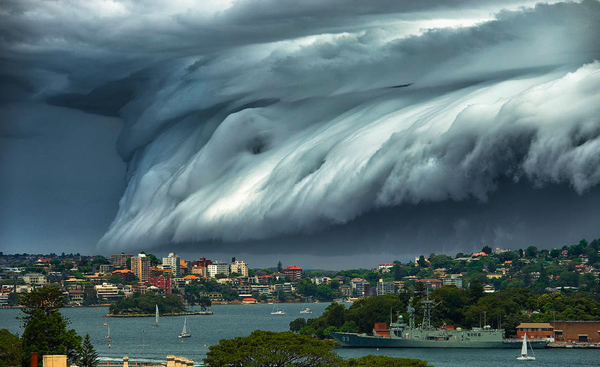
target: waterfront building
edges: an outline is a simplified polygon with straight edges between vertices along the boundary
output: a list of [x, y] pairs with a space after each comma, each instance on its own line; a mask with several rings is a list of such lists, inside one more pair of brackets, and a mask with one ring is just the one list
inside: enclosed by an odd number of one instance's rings
[[172, 281], [173, 287], [178, 289], [180, 293], [184, 294], [186, 284], [189, 284], [187, 279], [181, 278], [173, 278]]
[[134, 256], [131, 254], [127, 254], [121, 253], [123, 254], [115, 254], [111, 255], [110, 260], [110, 261], [114, 268], [126, 268], [127, 266], [127, 259], [131, 258]]
[[302, 268], [299, 267], [295, 265], [291, 265], [284, 268], [284, 272], [285, 276], [290, 278], [292, 281], [296, 281], [301, 279], [302, 277]]
[[150, 259], [144, 254], [140, 254], [136, 257], [131, 257], [131, 264], [132, 270], [138, 279], [143, 282], [147, 282], [150, 275]]
[[231, 262], [230, 269], [231, 273], [236, 273], [240, 274], [245, 277], [249, 276], [248, 275], [248, 265], [243, 261], [237, 261], [237, 260], [232, 263]]
[[554, 321], [549, 324], [554, 328], [554, 337], [556, 341], [565, 342], [599, 343], [600, 343], [600, 321]]
[[109, 301], [124, 297], [122, 296], [124, 295], [119, 294], [119, 288], [115, 285], [107, 283], [104, 283], [100, 285], [95, 285], [94, 287], [96, 291], [98, 299], [105, 299]]
[[549, 323], [522, 323], [516, 327], [517, 338], [521, 340], [526, 332], [528, 339], [553, 338], [554, 332], [554, 327]]
[[363, 296], [367, 294], [370, 286], [368, 282], [364, 279], [360, 278], [353, 278], [351, 281], [352, 292], [358, 296]]
[[349, 297], [352, 296], [352, 287], [348, 285], [342, 285], [339, 287], [339, 291], [340, 291], [342, 295]]
[[230, 275], [229, 274], [229, 264], [225, 263], [214, 262], [216, 263], [209, 264], [207, 267], [207, 272], [209, 277], [214, 278], [215, 278], [217, 274], [222, 274], [226, 276]]
[[168, 257], [163, 257], [162, 261], [163, 269], [167, 268], [172, 270], [172, 271], [174, 277], [178, 277], [181, 273], [180, 272], [180, 257], [175, 254], [177, 253], [169, 253]]

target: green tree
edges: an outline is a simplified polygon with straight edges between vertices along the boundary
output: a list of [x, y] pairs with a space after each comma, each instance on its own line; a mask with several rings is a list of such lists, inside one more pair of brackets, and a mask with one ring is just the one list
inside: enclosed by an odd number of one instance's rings
[[309, 336], [296, 334], [289, 332], [280, 333], [257, 330], [247, 337], [238, 337], [228, 340], [221, 340], [218, 345], [210, 346], [204, 363], [213, 367], [262, 367], [273, 366], [284, 367], [288, 366], [301, 367], [329, 367], [338, 365], [342, 360], [333, 350], [334, 343], [327, 341], [316, 340]]
[[21, 363], [21, 359], [22, 347], [21, 340], [15, 335], [11, 333], [6, 329], [0, 329], [0, 367], [10, 367], [19, 366]]
[[380, 356], [368, 355], [355, 359], [349, 359], [344, 361], [337, 366], [342, 367], [426, 367], [428, 363], [425, 361], [417, 359], [400, 358], [396, 358], [387, 356]]
[[277, 272], [282, 273], [283, 271], [283, 267], [281, 261], [279, 261], [277, 265]]
[[89, 334], [86, 333], [79, 356], [79, 365], [82, 367], [97, 367], [99, 362], [98, 359], [98, 354], [95, 349], [90, 340]]
[[291, 332], [299, 332], [307, 323], [305, 318], [301, 317], [290, 322], [289, 327]]
[[[21, 311], [26, 315], [22, 319], [24, 326], [22, 341], [23, 347], [22, 360], [23, 366], [29, 366], [31, 353], [36, 352], [40, 355], [65, 354], [70, 362], [76, 362], [79, 352], [82, 338], [72, 329], [67, 330], [68, 322], [59, 312], [59, 308], [64, 306], [66, 302], [61, 290], [58, 286], [48, 286], [36, 289], [28, 293], [24, 293], [20, 297]], [[40, 357], [39, 363], [40, 367], [42, 360]]]
[[481, 251], [487, 254], [488, 255], [490, 255], [492, 252], [493, 251], [491, 247], [486, 245], [486, 246], [483, 247]]

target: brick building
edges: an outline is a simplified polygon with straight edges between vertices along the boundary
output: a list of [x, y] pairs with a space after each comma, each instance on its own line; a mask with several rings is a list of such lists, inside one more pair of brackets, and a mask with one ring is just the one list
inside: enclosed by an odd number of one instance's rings
[[292, 281], [296, 281], [301, 279], [302, 277], [302, 268], [299, 267], [294, 265], [292, 265], [284, 268], [284, 272], [285, 276], [290, 278]]
[[134, 272], [128, 269], [119, 269], [121, 270], [116, 270], [112, 272], [112, 275], [121, 277], [122, 281], [125, 282], [131, 282], [135, 280], [135, 276]]
[[555, 339], [557, 341], [570, 342], [568, 341], [583, 342], [587, 342], [600, 343], [600, 321], [556, 321], [549, 323], [554, 327]]
[[161, 275], [162, 276], [150, 277], [149, 276], [148, 283], [158, 288], [162, 289], [167, 293], [172, 293], [172, 278], [168, 277], [165, 277]]
[[522, 323], [516, 327], [517, 335], [517, 339], [522, 339], [525, 333], [527, 333], [527, 339], [537, 339], [552, 338], [554, 334], [554, 327], [549, 323]]

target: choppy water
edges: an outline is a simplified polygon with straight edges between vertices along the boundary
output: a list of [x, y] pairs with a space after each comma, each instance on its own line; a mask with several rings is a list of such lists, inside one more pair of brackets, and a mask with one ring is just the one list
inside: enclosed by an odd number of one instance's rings
[[[298, 313], [307, 306], [303, 304], [284, 304], [287, 315], [271, 315], [272, 305], [216, 305], [212, 307], [214, 316], [187, 316], [188, 331], [192, 333], [192, 337], [183, 340], [178, 338], [183, 325], [184, 317], [161, 317], [159, 328], [153, 328], [154, 318], [103, 318], [107, 311], [107, 307], [75, 308], [67, 308], [60, 311], [71, 320], [71, 326], [81, 335], [88, 333], [102, 360], [119, 360], [127, 354], [132, 362], [139, 361], [164, 362], [167, 353], [189, 358], [198, 363], [204, 358], [209, 346], [217, 344], [220, 339], [229, 339], [238, 336], [246, 336], [256, 329], [276, 331], [286, 331], [289, 327], [289, 322], [300, 316], [316, 317], [322, 314], [329, 303], [310, 304], [313, 315], [306, 315]], [[340, 349], [336, 351], [344, 358], [358, 357], [369, 354], [425, 359], [433, 366], [442, 367], [477, 366], [493, 367], [519, 366], [526, 362], [517, 363], [515, 359], [518, 350], [414, 349]], [[527, 362], [527, 366], [600, 366], [600, 350], [562, 349], [535, 350], [537, 361]], [[15, 333], [21, 333], [20, 322], [14, 318], [22, 313], [17, 309], [0, 309], [0, 328], [6, 328]], [[112, 346], [109, 350], [106, 337], [107, 329], [104, 323], [110, 324]]]

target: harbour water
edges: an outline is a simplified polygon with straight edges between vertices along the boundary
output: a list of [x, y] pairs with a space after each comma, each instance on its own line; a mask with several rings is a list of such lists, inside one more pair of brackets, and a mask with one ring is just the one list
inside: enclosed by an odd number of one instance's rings
[[[130, 361], [145, 362], [164, 362], [167, 354], [172, 354], [192, 359], [200, 364], [210, 345], [218, 344], [218, 340], [250, 335], [253, 330], [288, 331], [289, 322], [299, 317], [317, 317], [323, 313], [328, 303], [309, 304], [314, 314], [300, 314], [307, 304], [283, 304], [287, 315], [271, 315], [272, 305], [263, 304], [251, 305], [213, 305], [214, 316], [187, 316], [188, 331], [192, 334], [191, 338], [181, 339], [177, 337], [183, 328], [184, 316], [161, 317], [158, 328], [154, 328], [154, 318], [109, 318], [103, 317], [108, 311], [107, 307], [62, 308], [61, 313], [71, 321], [71, 326], [81, 335], [90, 334], [91, 340], [103, 361], [118, 361], [125, 355], [130, 356]], [[517, 350], [419, 349], [345, 349], [339, 348], [335, 351], [344, 358], [355, 358], [370, 354], [422, 359], [437, 367], [483, 366], [492, 367], [518, 366], [524, 363], [516, 361]], [[537, 361], [527, 362], [527, 366], [600, 366], [600, 350], [588, 349], [544, 349], [535, 351]], [[14, 318], [23, 314], [17, 309], [0, 309], [0, 328], [6, 328], [14, 333], [22, 334], [21, 321]], [[111, 348], [108, 348], [107, 332], [110, 325]]]

